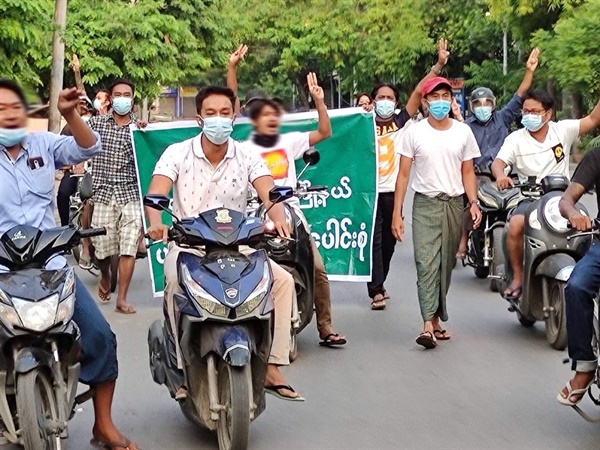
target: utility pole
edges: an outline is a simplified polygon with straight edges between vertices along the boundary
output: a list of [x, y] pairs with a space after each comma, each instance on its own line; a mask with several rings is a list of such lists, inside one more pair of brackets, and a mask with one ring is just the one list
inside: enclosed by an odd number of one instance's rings
[[64, 65], [64, 60], [65, 50], [64, 43], [61, 38], [61, 33], [65, 30], [67, 7], [67, 0], [55, 0], [55, 11], [54, 18], [55, 28], [53, 36], [53, 46], [51, 76], [49, 110], [49, 131], [56, 133], [60, 133], [61, 116], [57, 106], [59, 95], [63, 87]]

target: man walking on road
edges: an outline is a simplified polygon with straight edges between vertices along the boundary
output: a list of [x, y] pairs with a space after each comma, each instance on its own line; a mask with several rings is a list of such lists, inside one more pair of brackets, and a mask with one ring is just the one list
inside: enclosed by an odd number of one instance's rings
[[92, 160], [94, 207], [92, 218], [92, 227], [106, 227], [107, 235], [93, 238], [96, 256], [100, 263], [101, 275], [98, 286], [98, 296], [102, 304], [110, 302], [111, 256], [119, 254], [119, 279], [116, 312], [131, 314], [137, 312], [127, 301], [127, 294], [134, 270], [136, 256], [142, 223], [137, 178], [134, 161], [133, 147], [129, 125], [136, 122], [132, 112], [134, 89], [134, 85], [129, 80], [119, 79], [109, 88], [113, 110], [109, 114], [92, 118], [88, 123], [92, 129], [100, 134], [103, 152]]
[[463, 193], [467, 194], [469, 200], [468, 211], [475, 228], [481, 223], [481, 212], [478, 205], [476, 179], [472, 161], [481, 155], [472, 132], [467, 125], [449, 118], [452, 96], [452, 87], [446, 78], [436, 77], [424, 82], [422, 90], [422, 104], [430, 110], [428, 118], [412, 126], [406, 131], [400, 152], [401, 156], [400, 168], [396, 184], [392, 231], [397, 240], [402, 240], [404, 235], [403, 206], [413, 161], [416, 172], [413, 187], [415, 194], [413, 206], [413, 231], [414, 253], [417, 270], [418, 295], [424, 327], [416, 342], [426, 348], [435, 348], [438, 340], [448, 340], [451, 336], [441, 327], [439, 320], [448, 321], [446, 298], [450, 284], [453, 265], [461, 234], [463, 217]]

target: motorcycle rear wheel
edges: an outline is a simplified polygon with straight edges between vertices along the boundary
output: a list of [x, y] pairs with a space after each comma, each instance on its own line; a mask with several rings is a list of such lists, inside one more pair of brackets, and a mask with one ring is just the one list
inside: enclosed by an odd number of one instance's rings
[[240, 367], [233, 367], [222, 360], [219, 362], [218, 375], [219, 404], [226, 406], [220, 413], [217, 429], [218, 441], [220, 450], [245, 450], [248, 446], [250, 421], [251, 377], [251, 364]]
[[296, 361], [298, 354], [297, 331], [292, 324], [290, 331], [290, 347], [289, 358], [290, 362]]
[[548, 280], [549, 304], [553, 310], [549, 312], [549, 316], [545, 319], [546, 329], [546, 336], [548, 341], [553, 348], [557, 350], [564, 350], [567, 346], [566, 312], [565, 309], [565, 298], [564, 289], [567, 283], [554, 279]]
[[43, 371], [36, 369], [28, 373], [19, 375], [17, 379], [17, 388], [16, 401], [20, 432], [25, 450], [58, 450], [62, 449], [60, 436], [49, 434], [40, 428], [40, 424], [51, 422], [58, 423], [59, 419], [58, 406], [51, 381]]

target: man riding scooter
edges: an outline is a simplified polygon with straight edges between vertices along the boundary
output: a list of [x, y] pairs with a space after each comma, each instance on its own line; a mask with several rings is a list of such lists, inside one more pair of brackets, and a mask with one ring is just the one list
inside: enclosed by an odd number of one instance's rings
[[[570, 178], [569, 165], [571, 147], [578, 138], [590, 132], [600, 125], [600, 101], [590, 115], [578, 120], [564, 120], [556, 122], [551, 120], [553, 114], [554, 100], [547, 92], [540, 90], [532, 90], [527, 93], [523, 104], [522, 123], [525, 128], [515, 131], [507, 137], [492, 166], [492, 172], [497, 181], [497, 189], [505, 189], [514, 186], [512, 178], [506, 174], [505, 170], [509, 165], [515, 169], [521, 181], [527, 181], [528, 177], [536, 177], [538, 182], [548, 175], [560, 174]], [[513, 272], [512, 282], [502, 294], [506, 299], [516, 301], [521, 297], [523, 281], [523, 236], [525, 224], [525, 214], [531, 200], [524, 200], [514, 209], [508, 225], [507, 250]]]
[[[572, 361], [572, 369], [575, 373], [574, 377], [568, 381], [565, 387], [557, 396], [559, 403], [568, 406], [575, 406], [582, 400], [583, 396], [593, 382], [595, 372], [598, 366], [598, 355], [594, 354], [592, 343], [593, 334], [594, 300], [600, 288], [600, 245], [596, 239], [583, 258], [576, 264], [565, 289], [565, 295], [569, 356]], [[571, 184], [561, 198], [559, 205], [561, 215], [569, 220], [573, 228], [579, 231], [589, 231], [592, 227], [591, 218], [581, 213], [575, 206], [583, 195], [593, 189], [600, 193], [600, 146], [588, 151], [574, 173]], [[600, 210], [600, 197], [596, 199]]]

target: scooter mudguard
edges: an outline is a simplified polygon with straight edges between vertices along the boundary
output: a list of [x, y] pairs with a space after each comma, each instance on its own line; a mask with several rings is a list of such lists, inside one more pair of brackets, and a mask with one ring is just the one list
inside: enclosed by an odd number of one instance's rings
[[217, 351], [217, 352], [230, 366], [241, 367], [250, 363], [251, 357], [251, 340], [245, 328], [231, 327], [225, 330], [221, 336]]
[[52, 367], [53, 363], [53, 358], [51, 354], [39, 348], [24, 348], [18, 352], [15, 362], [15, 373], [20, 374], [25, 374], [39, 367]]
[[545, 276], [549, 278], [553, 278], [557, 280], [567, 282], [571, 274], [576, 263], [576, 262], [572, 256], [562, 253], [554, 254], [547, 257], [540, 263], [536, 270], [535, 275], [538, 276]]

